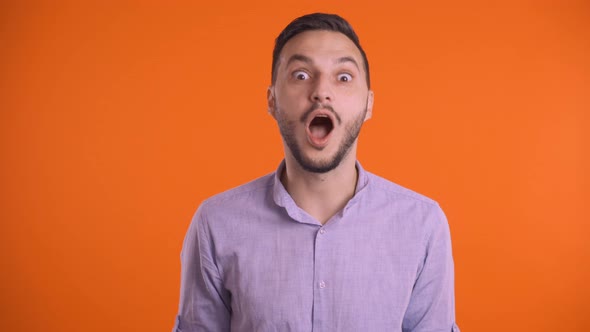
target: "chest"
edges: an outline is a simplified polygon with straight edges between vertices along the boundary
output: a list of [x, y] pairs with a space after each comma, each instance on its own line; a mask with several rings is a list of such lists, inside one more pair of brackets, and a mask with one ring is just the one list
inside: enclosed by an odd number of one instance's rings
[[400, 323], [410, 298], [420, 263], [424, 256], [420, 235], [394, 227], [378, 227], [368, 222], [362, 227], [351, 227], [355, 225], [327, 225], [323, 227], [293, 223], [285, 227], [273, 227], [250, 234], [245, 230], [220, 250], [219, 254], [225, 288], [232, 294], [232, 318], [240, 329], [298, 331], [309, 323], [309, 327], [327, 324], [333, 329], [347, 325], [386, 320], [388, 327]]

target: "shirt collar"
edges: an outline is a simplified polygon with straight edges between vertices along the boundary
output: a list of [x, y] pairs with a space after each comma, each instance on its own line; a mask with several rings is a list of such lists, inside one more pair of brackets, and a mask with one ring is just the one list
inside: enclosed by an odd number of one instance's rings
[[[287, 192], [280, 179], [281, 175], [285, 168], [285, 161], [282, 160], [274, 174], [273, 179], [273, 199], [276, 204], [286, 209], [289, 215], [295, 220], [302, 221], [310, 217], [298, 207], [288, 192]], [[358, 159], [355, 163], [358, 173], [357, 186], [356, 184], [355, 194], [345, 206], [344, 210], [346, 210], [356, 203], [366, 190], [369, 183], [369, 178], [367, 173], [361, 165]]]

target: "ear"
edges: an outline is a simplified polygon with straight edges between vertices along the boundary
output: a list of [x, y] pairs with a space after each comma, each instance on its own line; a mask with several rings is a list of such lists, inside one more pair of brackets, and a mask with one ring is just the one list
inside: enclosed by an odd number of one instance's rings
[[366, 108], [367, 110], [364, 121], [365, 121], [369, 120], [372, 116], [372, 112], [374, 99], [374, 92], [371, 90], [369, 90], [369, 93], [367, 99], [367, 103]]
[[276, 119], [276, 102], [274, 92], [274, 86], [269, 86], [267, 90], [267, 106], [268, 112], [272, 117]]

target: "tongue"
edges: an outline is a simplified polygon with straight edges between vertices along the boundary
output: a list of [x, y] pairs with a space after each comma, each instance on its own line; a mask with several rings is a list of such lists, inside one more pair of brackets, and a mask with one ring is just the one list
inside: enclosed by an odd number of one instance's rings
[[329, 129], [327, 125], [323, 124], [314, 124], [310, 125], [310, 131], [312, 136], [317, 139], [321, 139], [325, 138], [328, 134], [329, 133]]
[[322, 140], [327, 137], [332, 129], [332, 124], [330, 119], [326, 117], [316, 117], [311, 121], [309, 129], [312, 139], [317, 140]]

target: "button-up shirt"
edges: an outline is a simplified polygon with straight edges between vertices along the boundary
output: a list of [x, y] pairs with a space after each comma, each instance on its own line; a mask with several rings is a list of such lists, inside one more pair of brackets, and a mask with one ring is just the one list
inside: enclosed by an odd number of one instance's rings
[[181, 255], [181, 289], [179, 311], [173, 331], [180, 332], [207, 331], [306, 331], [323, 332], [346, 331], [414, 331], [443, 332], [458, 331], [455, 321], [454, 286], [454, 272], [449, 229], [445, 215], [435, 201], [365, 171], [357, 161], [358, 181], [355, 193], [346, 206], [323, 225], [297, 206], [279, 179], [284, 167], [283, 161], [276, 172], [203, 201], [196, 213], [186, 235]]

